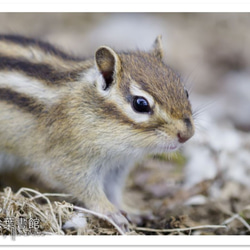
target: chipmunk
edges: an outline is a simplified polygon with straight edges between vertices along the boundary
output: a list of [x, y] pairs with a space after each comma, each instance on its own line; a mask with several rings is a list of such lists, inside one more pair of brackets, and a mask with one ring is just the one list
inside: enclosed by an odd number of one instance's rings
[[122, 189], [127, 175], [131, 167], [145, 155], [169, 152], [176, 150], [194, 134], [194, 125], [191, 106], [188, 93], [179, 75], [164, 63], [161, 36], [157, 37], [151, 50], [147, 51], [118, 52], [107, 46], [102, 46], [98, 48], [93, 58], [85, 59], [74, 57], [56, 48], [48, 43], [15, 35], [0, 35], [0, 139], [1, 165], [7, 168], [6, 159], [13, 159], [12, 163], [17, 166], [22, 163], [31, 166], [42, 180], [47, 182], [51, 187], [71, 194], [84, 204], [88, 208], [106, 215], [126, 232], [129, 224], [127, 219], [123, 214]]

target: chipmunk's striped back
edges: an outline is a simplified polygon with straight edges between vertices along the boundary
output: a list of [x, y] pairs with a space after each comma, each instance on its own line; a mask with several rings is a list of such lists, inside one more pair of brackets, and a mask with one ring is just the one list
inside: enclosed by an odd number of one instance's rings
[[19, 53], [15, 56], [32, 57], [38, 55], [37, 53], [44, 56], [50, 56], [52, 55], [67, 61], [74, 61], [78, 62], [83, 60], [83, 58], [80, 58], [69, 55], [62, 51], [56, 48], [50, 44], [49, 43], [38, 40], [16, 35], [0, 35], [0, 43], [1, 53], [8, 53], [14, 55], [13, 53]]
[[90, 62], [76, 57], [71, 56], [47, 43], [36, 40], [14, 35], [0, 35], [0, 102], [4, 102], [18, 106], [21, 110], [36, 113], [45, 109], [45, 104], [47, 105], [55, 100], [64, 86], [69, 82], [78, 81], [80, 73], [92, 65]]

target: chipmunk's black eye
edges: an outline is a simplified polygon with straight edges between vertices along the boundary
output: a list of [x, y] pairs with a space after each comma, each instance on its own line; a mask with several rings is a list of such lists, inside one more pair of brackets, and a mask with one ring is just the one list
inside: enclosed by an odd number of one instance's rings
[[185, 91], [187, 98], [189, 98], [189, 94], [187, 89], [185, 87]]
[[136, 96], [135, 96], [133, 100], [133, 107], [135, 110], [136, 111], [142, 113], [148, 113], [150, 110], [150, 106], [148, 102], [144, 97]]

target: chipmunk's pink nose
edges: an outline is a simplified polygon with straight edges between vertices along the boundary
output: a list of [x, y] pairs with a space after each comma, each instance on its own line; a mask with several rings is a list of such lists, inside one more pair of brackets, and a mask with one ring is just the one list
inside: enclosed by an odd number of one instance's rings
[[185, 125], [185, 129], [183, 131], [179, 131], [177, 134], [178, 140], [180, 143], [184, 143], [185, 142], [193, 136], [194, 132], [194, 128], [189, 118], [184, 118], [183, 121]]
[[182, 143], [186, 142], [190, 137], [190, 136], [183, 135], [183, 134], [179, 132], [177, 135], [178, 139], [179, 142]]

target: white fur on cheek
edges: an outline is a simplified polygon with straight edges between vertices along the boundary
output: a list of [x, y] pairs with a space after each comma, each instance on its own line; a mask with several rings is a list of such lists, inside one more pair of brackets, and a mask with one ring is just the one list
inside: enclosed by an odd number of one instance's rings
[[105, 97], [105, 96], [109, 95], [109, 91], [105, 91], [104, 89], [106, 84], [104, 79], [102, 75], [97, 68], [98, 67], [95, 67], [88, 70], [88, 71], [82, 74], [82, 80], [86, 81], [90, 84], [92, 84], [97, 83], [97, 87], [100, 94]]

